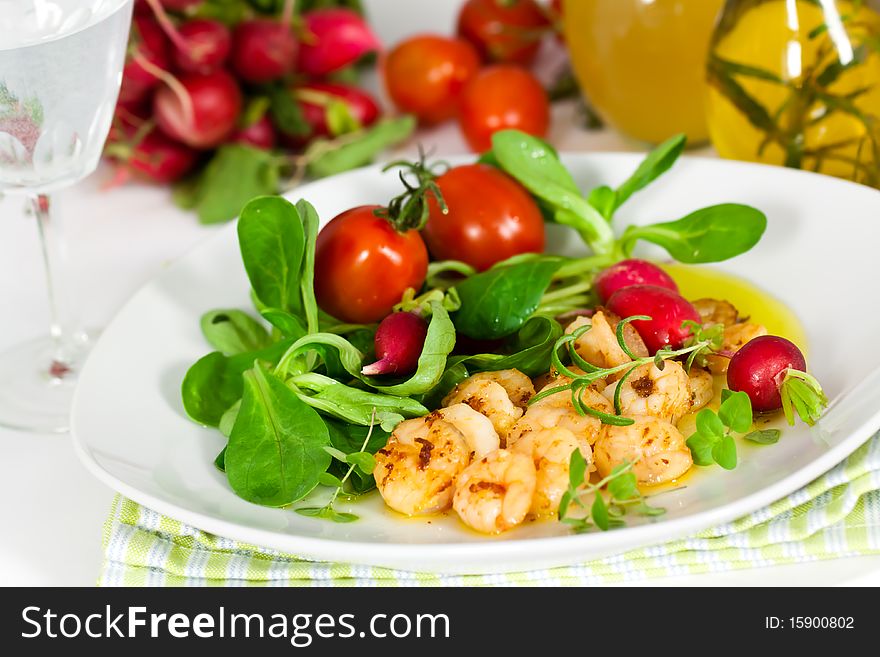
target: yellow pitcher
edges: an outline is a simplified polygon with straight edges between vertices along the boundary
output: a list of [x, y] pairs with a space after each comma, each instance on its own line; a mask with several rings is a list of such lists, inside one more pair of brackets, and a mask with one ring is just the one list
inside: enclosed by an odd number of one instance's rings
[[628, 136], [649, 143], [658, 143], [677, 133], [686, 133], [692, 146], [708, 139], [705, 115], [705, 63], [712, 31], [724, 0], [565, 0], [563, 7], [564, 31], [573, 66], [581, 87], [604, 121]]
[[708, 66], [709, 89], [707, 107], [712, 142], [721, 156], [743, 160], [757, 161], [816, 171], [880, 187], [880, 16], [864, 0], [728, 0], [712, 43]]

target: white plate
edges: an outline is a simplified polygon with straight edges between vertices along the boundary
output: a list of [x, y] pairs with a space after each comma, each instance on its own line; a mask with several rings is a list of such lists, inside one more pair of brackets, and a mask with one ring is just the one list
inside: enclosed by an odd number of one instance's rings
[[[803, 425], [785, 431], [781, 443], [767, 448], [743, 448], [737, 470], [706, 469], [688, 480], [687, 488], [664, 493], [655, 502], [667, 508], [667, 515], [610, 532], [573, 535], [556, 522], [530, 523], [499, 538], [486, 538], [463, 529], [456, 519], [406, 520], [386, 509], [376, 493], [351, 507], [362, 519], [352, 524], [336, 524], [283, 510], [258, 507], [236, 497], [212, 462], [224, 443], [220, 433], [187, 420], [179, 396], [180, 383], [189, 365], [209, 350], [199, 331], [199, 315], [215, 307], [249, 307], [248, 290], [233, 225], [173, 265], [137, 293], [104, 332], [82, 372], [72, 415], [73, 436], [84, 463], [100, 480], [143, 505], [210, 532], [308, 558], [450, 573], [528, 570], [578, 562], [675, 538], [744, 515], [789, 493], [833, 466], [866, 440], [880, 424], [880, 377], [869, 376], [880, 364], [880, 313], [875, 286], [877, 248], [880, 243], [880, 193], [864, 187], [798, 171], [732, 162], [686, 158], [659, 182], [632, 199], [615, 219], [617, 226], [678, 218], [701, 206], [722, 202], [746, 202], [766, 211], [770, 223], [763, 241], [749, 253], [717, 266], [747, 279], [787, 302], [808, 329], [810, 365], [833, 401], [831, 409], [812, 431]], [[383, 202], [399, 192], [397, 177], [372, 167], [310, 184], [294, 196], [308, 198], [325, 221], [353, 205]], [[564, 159], [585, 189], [601, 183], [618, 184], [638, 164], [638, 155], [576, 154]], [[554, 250], [575, 253], [578, 242], [565, 228], [553, 227]]]

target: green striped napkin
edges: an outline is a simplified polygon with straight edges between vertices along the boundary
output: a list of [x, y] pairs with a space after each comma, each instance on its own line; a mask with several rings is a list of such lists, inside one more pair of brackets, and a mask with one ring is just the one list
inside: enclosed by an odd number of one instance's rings
[[880, 553], [880, 434], [876, 435], [846, 460], [804, 488], [775, 503], [737, 521], [703, 531], [693, 537], [573, 566], [509, 574], [452, 576], [397, 571], [378, 567], [304, 561], [297, 557], [215, 536], [161, 515], [119, 495], [105, 526], [104, 541], [105, 560], [98, 584], [106, 586], [129, 585], [283, 585], [307, 586], [566, 585], [584, 585], [749, 568], [850, 556]]

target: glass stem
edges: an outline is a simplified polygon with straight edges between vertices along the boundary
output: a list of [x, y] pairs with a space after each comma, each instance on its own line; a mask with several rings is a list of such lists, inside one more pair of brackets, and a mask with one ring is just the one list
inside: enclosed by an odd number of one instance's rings
[[29, 198], [31, 212], [37, 221], [49, 302], [50, 333], [54, 346], [51, 362], [49, 366], [49, 375], [55, 379], [62, 379], [71, 373], [77, 356], [85, 345], [86, 339], [84, 332], [77, 328], [68, 305], [70, 300], [62, 286], [61, 266], [64, 259], [64, 251], [61, 239], [52, 216], [53, 203], [49, 196], [44, 194], [37, 194]]

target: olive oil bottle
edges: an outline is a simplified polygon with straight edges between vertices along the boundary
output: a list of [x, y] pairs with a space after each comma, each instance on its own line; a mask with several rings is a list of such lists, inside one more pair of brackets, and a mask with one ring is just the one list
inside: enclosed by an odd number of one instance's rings
[[728, 158], [769, 163], [810, 170], [880, 187], [880, 15], [863, 0], [727, 0], [712, 42], [708, 62], [708, 83], [707, 114], [711, 139], [719, 154]]

